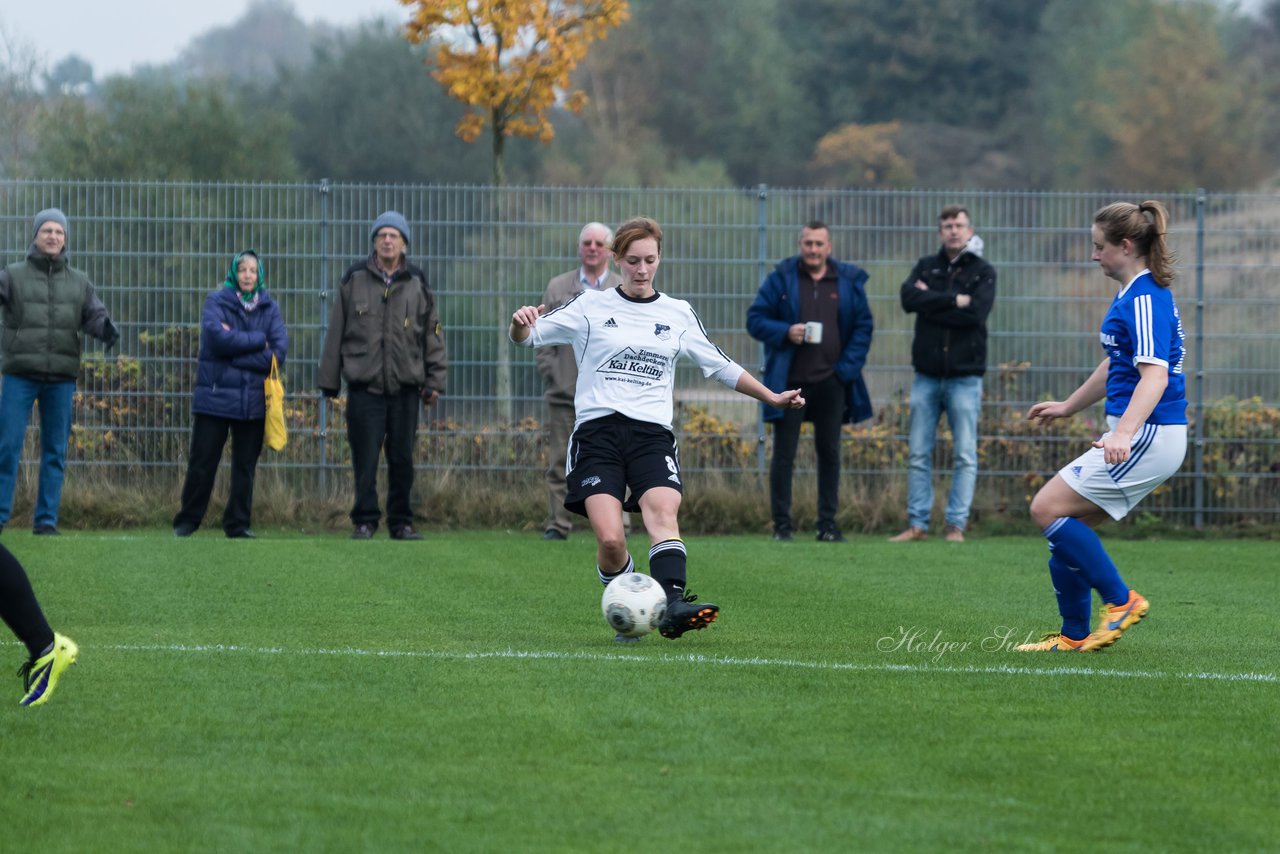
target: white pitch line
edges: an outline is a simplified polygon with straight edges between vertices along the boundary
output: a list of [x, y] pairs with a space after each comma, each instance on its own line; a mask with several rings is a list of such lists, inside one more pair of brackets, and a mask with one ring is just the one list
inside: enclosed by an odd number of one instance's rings
[[1040, 668], [1002, 664], [981, 666], [971, 665], [962, 666], [883, 663], [832, 662], [685, 654], [633, 655], [580, 652], [526, 651], [512, 649], [471, 652], [456, 652], [429, 650], [371, 650], [355, 648], [307, 648], [257, 647], [228, 644], [108, 644], [98, 649], [128, 652], [210, 653], [235, 653], [263, 655], [329, 656], [438, 659], [461, 661], [492, 659], [650, 663], [691, 663], [717, 666], [804, 669], [828, 671], [903, 673], [1009, 675], [1018, 676], [1065, 676], [1236, 682], [1280, 684], [1280, 677], [1272, 673], [1236, 673], [1105, 670], [1076, 666]]

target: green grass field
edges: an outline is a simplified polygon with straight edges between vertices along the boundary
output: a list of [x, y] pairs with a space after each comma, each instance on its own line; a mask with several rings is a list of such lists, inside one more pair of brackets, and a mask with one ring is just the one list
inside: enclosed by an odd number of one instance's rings
[[[593, 543], [580, 534], [563, 544], [508, 532], [435, 533], [423, 544], [264, 532], [257, 542], [228, 541], [214, 531], [177, 541], [166, 531], [39, 538], [14, 530], [2, 540], [26, 564], [52, 623], [79, 643], [82, 653], [47, 706], [21, 709], [19, 680], [11, 676], [0, 724], [5, 850], [42, 852], [133, 851], [1082, 851], [1256, 851], [1280, 849], [1280, 656], [1275, 639], [1280, 583], [1274, 543], [1251, 541], [1107, 541], [1127, 580], [1152, 600], [1152, 615], [1110, 649], [1095, 655], [1018, 654], [1007, 647], [1058, 624], [1040, 537], [890, 545], [881, 538], [853, 538], [848, 544], [778, 543], [759, 537], [690, 538], [690, 587], [724, 609], [716, 625], [673, 642], [651, 635], [636, 645], [616, 645], [600, 616]], [[0, 645], [0, 663], [15, 669], [26, 651], [10, 641]], [[648, 542], [636, 537], [632, 551], [643, 568]]]

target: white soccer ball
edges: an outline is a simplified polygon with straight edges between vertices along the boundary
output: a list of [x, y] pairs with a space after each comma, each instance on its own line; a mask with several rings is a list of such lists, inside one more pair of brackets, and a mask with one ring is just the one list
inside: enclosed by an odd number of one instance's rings
[[601, 604], [603, 615], [610, 626], [619, 634], [629, 637], [640, 637], [658, 627], [666, 612], [667, 596], [661, 585], [650, 576], [634, 572], [623, 574], [612, 580], [605, 589]]

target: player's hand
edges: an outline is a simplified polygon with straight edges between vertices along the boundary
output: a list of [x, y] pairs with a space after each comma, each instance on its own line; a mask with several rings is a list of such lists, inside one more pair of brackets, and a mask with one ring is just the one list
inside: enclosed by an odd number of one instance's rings
[[797, 323], [789, 327], [787, 338], [792, 344], [801, 345], [804, 341], [804, 336], [805, 324], [801, 323]]
[[793, 389], [781, 393], [777, 395], [777, 402], [774, 404], [776, 408], [783, 409], [799, 409], [804, 407], [806, 403], [805, 399], [801, 394], [801, 389]]
[[1109, 465], [1117, 465], [1129, 459], [1132, 442], [1132, 436], [1125, 436], [1113, 431], [1092, 442], [1092, 447], [1104, 450], [1104, 462]]
[[517, 327], [526, 328], [532, 327], [536, 322], [538, 318], [546, 309], [545, 303], [536, 307], [532, 306], [522, 306], [515, 311], [512, 316], [512, 324]]
[[1027, 413], [1027, 420], [1039, 420], [1042, 425], [1048, 423], [1057, 418], [1069, 417], [1073, 413], [1068, 410], [1065, 403], [1057, 401], [1043, 401], [1033, 405]]
[[440, 397], [440, 392], [437, 390], [423, 387], [420, 391], [420, 398], [425, 408], [430, 408], [436, 404]]

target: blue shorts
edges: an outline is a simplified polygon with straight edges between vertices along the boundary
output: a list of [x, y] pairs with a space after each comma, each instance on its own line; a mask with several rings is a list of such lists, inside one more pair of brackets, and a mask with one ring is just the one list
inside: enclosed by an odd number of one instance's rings
[[[1092, 448], [1060, 470], [1058, 474], [1070, 488], [1105, 511], [1115, 520], [1120, 520], [1142, 499], [1176, 472], [1185, 458], [1187, 442], [1187, 424], [1145, 425], [1133, 437], [1129, 459], [1117, 465], [1106, 465], [1102, 448]], [[1108, 416], [1109, 429], [1113, 430], [1118, 420], [1115, 416]]]
[[612, 414], [577, 425], [569, 439], [567, 467], [567, 494], [563, 505], [570, 511], [585, 516], [585, 501], [591, 494], [610, 494], [622, 502], [625, 512], [639, 512], [639, 497], [655, 486], [670, 487], [682, 493], [682, 483], [675, 437], [670, 431], [657, 424], [635, 420], [619, 414]]

